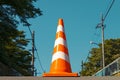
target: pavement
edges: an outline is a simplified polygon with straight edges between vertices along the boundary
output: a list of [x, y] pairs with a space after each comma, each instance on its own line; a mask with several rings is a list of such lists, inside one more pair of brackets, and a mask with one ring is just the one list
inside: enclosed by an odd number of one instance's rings
[[6, 76], [2, 76], [1, 75], [0, 80], [120, 80], [120, 77], [110, 76], [105, 77], [107, 76], [104, 77], [95, 77], [91, 76], [81, 77], [31, 77], [33, 76], [29, 77], [30, 76], [26, 77], [20, 77], [14, 76], [16, 77], [12, 77], [8, 76], [10, 77]]

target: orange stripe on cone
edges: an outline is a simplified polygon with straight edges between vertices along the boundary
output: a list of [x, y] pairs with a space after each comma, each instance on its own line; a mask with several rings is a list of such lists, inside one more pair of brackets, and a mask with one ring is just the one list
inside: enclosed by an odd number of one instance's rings
[[[71, 72], [70, 64], [66, 61], [62, 59], [60, 59], [60, 58], [54, 61], [54, 62], [52, 62], [51, 69], [50, 70], [51, 73], [58, 73], [58, 72]], [[57, 62], [57, 66], [59, 66], [60, 68], [55, 68]], [[66, 67], [63, 66], [66, 66]], [[59, 62], [59, 63], [58, 63]], [[67, 68], [66, 68], [67, 67]]]
[[68, 49], [63, 45], [60, 44], [58, 45], [54, 48], [53, 54], [54, 54], [59, 51], [61, 51], [68, 55]]
[[63, 19], [60, 18], [58, 22], [58, 27], [60, 25], [64, 27], [64, 24]]
[[71, 68], [70, 62], [69, 59], [68, 49], [66, 43], [66, 38], [64, 30], [64, 26], [63, 19], [59, 19], [58, 24], [56, 35], [55, 46], [54, 47], [52, 59], [50, 70], [50, 72], [48, 73], [44, 73], [43, 76], [46, 77], [61, 76], [74, 76], [74, 77], [79, 75], [76, 73], [72, 73]]
[[60, 31], [56, 33], [56, 39], [60, 37], [64, 39], [65, 40], [66, 40], [66, 36], [65, 36], [64, 32]]

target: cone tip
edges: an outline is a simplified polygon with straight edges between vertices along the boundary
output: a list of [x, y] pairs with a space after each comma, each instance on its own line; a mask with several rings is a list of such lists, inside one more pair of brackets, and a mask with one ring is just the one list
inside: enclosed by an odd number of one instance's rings
[[59, 18], [58, 25], [60, 25], [64, 26], [63, 19], [61, 18]]

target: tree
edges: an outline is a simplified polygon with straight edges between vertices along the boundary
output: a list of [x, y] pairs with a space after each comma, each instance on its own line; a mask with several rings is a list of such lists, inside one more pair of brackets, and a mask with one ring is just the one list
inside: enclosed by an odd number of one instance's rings
[[[99, 48], [92, 48], [90, 52], [91, 56], [89, 56], [88, 61], [89, 62], [85, 62], [84, 65], [84, 69], [80, 72], [81, 76], [91, 76], [92, 75], [101, 69], [102, 69], [102, 54], [101, 50], [102, 50], [101, 44], [99, 44]], [[113, 61], [117, 58], [120, 57], [120, 39], [119, 38], [117, 39], [111, 39], [107, 40], [109, 39], [105, 40], [105, 45], [104, 43], [105, 47], [105, 65], [107, 65]]]
[[28, 19], [37, 17], [38, 16], [42, 15], [41, 10], [38, 8], [34, 8], [36, 7], [32, 4], [37, 1], [35, 0], [0, 0], [0, 58], [1, 56], [0, 61], [5, 64], [11, 68], [15, 69], [16, 70], [23, 75], [31, 75], [31, 57], [31, 53], [25, 48], [27, 45], [29, 41], [28, 42], [25, 38], [24, 31], [21, 31], [17, 30], [18, 24], [23, 24], [25, 26], [30, 26], [30, 22], [29, 24]]
[[35, 0], [21, 0], [23, 1], [19, 0], [0, 0], [0, 13], [1, 19], [0, 17], [1, 21], [2, 21], [6, 22], [15, 26], [13, 27], [16, 27], [16, 24], [19, 23], [19, 22], [16, 17], [19, 17], [20, 20], [25, 26], [29, 26], [30, 24], [27, 20], [30, 18], [34, 18], [38, 15], [42, 15], [42, 14], [39, 8], [34, 8], [36, 7], [32, 4], [37, 1]]
[[0, 61], [5, 64], [11, 68], [12, 68], [18, 71], [20, 74], [25, 75], [31, 75], [30, 72], [31, 71], [30, 68], [32, 67], [31, 64], [31, 53], [29, 51], [25, 50], [26, 45], [27, 47], [28, 42], [29, 41], [25, 40], [25, 36], [23, 31], [19, 31], [15, 29], [7, 27], [3, 26], [5, 27], [1, 27], [6, 31], [1, 32], [3, 31], [0, 32], [0, 44], [1, 42], [0, 47]]

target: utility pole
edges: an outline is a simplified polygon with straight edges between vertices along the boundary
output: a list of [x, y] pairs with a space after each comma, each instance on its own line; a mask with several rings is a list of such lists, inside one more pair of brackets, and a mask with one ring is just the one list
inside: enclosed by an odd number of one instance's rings
[[[106, 18], [112, 7], [115, 1], [116, 0], [112, 0], [112, 1], [104, 17], [103, 18], [103, 14], [102, 13], [101, 23], [98, 24], [96, 28], [101, 28], [102, 36], [102, 68], [106, 67], [105, 66], [105, 60], [104, 47], [104, 29], [105, 27], [104, 22]], [[103, 77], [104, 76], [104, 72], [102, 72]]]
[[83, 59], [81, 63], [82, 70], [83, 72], [83, 65], [84, 67], [83, 63], [84, 65], [83, 61]]
[[34, 58], [35, 60], [34, 55], [34, 48], [35, 50], [34, 46], [35, 48], [34, 41], [34, 34], [35, 32], [33, 30], [32, 37], [32, 74], [34, 77], [34, 71], [35, 73], [34, 68]]
[[35, 72], [35, 76], [37, 76], [37, 69], [35, 69], [34, 74]]
[[104, 23], [103, 14], [102, 17], [101, 22], [102, 20], [101, 24], [102, 34], [102, 66], [104, 69], [105, 65], [105, 61], [104, 54], [105, 56], [104, 51], [104, 27], [105, 29]]
[[96, 28], [101, 28], [102, 38], [102, 68], [106, 67], [105, 66], [105, 59], [104, 54], [105, 56], [104, 51], [104, 28], [105, 28], [103, 15], [102, 14], [101, 23], [98, 24]]

